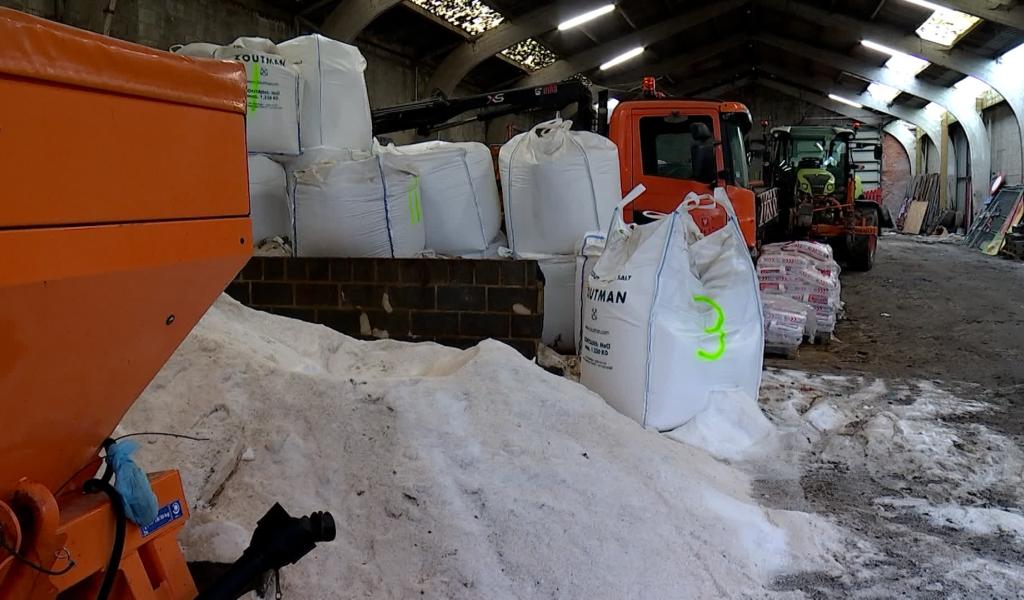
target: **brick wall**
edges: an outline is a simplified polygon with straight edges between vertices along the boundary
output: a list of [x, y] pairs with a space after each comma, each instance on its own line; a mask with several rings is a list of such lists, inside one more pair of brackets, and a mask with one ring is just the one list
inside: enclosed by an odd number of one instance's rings
[[894, 220], [896, 219], [912, 178], [910, 169], [912, 157], [908, 156], [906, 151], [896, 138], [890, 134], [882, 132], [883, 156], [881, 178], [881, 187], [883, 195], [883, 203], [889, 210]]
[[485, 338], [493, 338], [509, 344], [532, 359], [543, 328], [543, 282], [536, 261], [337, 258], [253, 257], [228, 288], [227, 293], [247, 306], [281, 315], [325, 325], [343, 333], [363, 339], [387, 338], [414, 341], [430, 341], [463, 348], [472, 346]]

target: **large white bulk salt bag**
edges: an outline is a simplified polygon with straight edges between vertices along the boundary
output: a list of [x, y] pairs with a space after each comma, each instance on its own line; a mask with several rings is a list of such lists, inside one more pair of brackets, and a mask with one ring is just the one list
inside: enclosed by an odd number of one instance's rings
[[574, 332], [574, 283], [576, 267], [576, 257], [572, 255], [552, 255], [520, 254], [515, 257], [524, 260], [536, 260], [544, 279], [543, 302], [543, 326], [541, 340], [544, 344], [562, 353], [575, 353]]
[[244, 64], [247, 75], [247, 103], [246, 122], [247, 150], [252, 153], [288, 155], [298, 155], [301, 149], [299, 123], [300, 97], [300, 79], [298, 71], [287, 59], [279, 54], [274, 43], [266, 38], [240, 37], [230, 45], [218, 48], [214, 54], [215, 58], [238, 61]]
[[215, 53], [221, 46], [217, 44], [202, 42], [195, 42], [186, 44], [178, 44], [171, 47], [170, 52], [187, 56], [207, 58], [213, 58]]
[[296, 37], [277, 45], [278, 52], [298, 67], [303, 83], [300, 123], [303, 149], [322, 146], [343, 149], [369, 150], [371, 146], [371, 116], [364, 76], [366, 62], [358, 48], [317, 34]]
[[605, 137], [589, 132], [571, 131], [571, 122], [558, 119], [538, 125], [528, 132], [516, 136], [502, 146], [499, 155], [506, 228], [511, 248], [516, 253], [572, 254], [579, 239], [585, 232], [596, 229], [607, 230], [613, 209], [620, 199], [620, 183], [618, 154], [615, 144]]
[[293, 238], [297, 256], [372, 257], [415, 257], [424, 250], [425, 237], [419, 194], [417, 174], [399, 159], [388, 155], [373, 155], [363, 152], [319, 149], [304, 152], [301, 167], [291, 173]]
[[420, 174], [421, 199], [423, 204], [427, 248], [442, 254], [459, 255], [476, 254], [487, 250], [499, 233], [501, 220], [498, 192], [490, 150], [484, 144], [472, 142], [458, 143], [432, 141], [402, 146], [389, 145], [380, 150], [398, 154], [407, 158]]
[[699, 199], [692, 194], [668, 217], [640, 227], [623, 223], [620, 210], [608, 237], [607, 243], [587, 282], [582, 329], [581, 382], [621, 412], [643, 425], [665, 431], [677, 429], [707, 410], [714, 421], [721, 412], [714, 402], [744, 403], [751, 405], [738, 411], [747, 414], [755, 413], [763, 359], [763, 318], [755, 270], [732, 208], [727, 226], [704, 237], [688, 212], [699, 202], [715, 202], [709, 195]]
[[275, 237], [292, 237], [292, 232], [288, 194], [288, 189], [285, 171], [281, 165], [263, 155], [249, 154], [248, 159], [250, 211], [252, 223], [254, 244]]
[[577, 355], [581, 353], [582, 337], [582, 324], [585, 316], [583, 312], [584, 296], [590, 273], [604, 249], [606, 236], [604, 232], [598, 231], [594, 231], [584, 234], [578, 247], [575, 259], [574, 285], [573, 294], [574, 351]]

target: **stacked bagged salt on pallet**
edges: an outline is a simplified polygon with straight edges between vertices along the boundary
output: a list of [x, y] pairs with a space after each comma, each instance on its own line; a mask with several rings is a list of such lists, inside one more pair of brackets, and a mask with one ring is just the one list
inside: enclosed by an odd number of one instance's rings
[[765, 352], [771, 354], [778, 354], [793, 357], [804, 339], [814, 339], [817, 331], [817, 319], [814, 309], [807, 304], [781, 295], [762, 292], [761, 296], [764, 318]]
[[807, 241], [796, 241], [764, 246], [758, 264], [758, 277], [761, 291], [786, 297], [809, 305], [815, 311], [817, 332], [828, 334], [833, 332], [842, 307], [838, 264], [833, 260], [832, 249], [826, 244]]

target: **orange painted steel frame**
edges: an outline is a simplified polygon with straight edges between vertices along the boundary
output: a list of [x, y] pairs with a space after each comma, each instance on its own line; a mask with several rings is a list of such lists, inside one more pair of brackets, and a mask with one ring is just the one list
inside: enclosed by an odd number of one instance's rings
[[[708, 194], [713, 191], [712, 186], [697, 181], [644, 174], [640, 135], [640, 119], [646, 117], [664, 117], [674, 114], [686, 116], [708, 116], [713, 124], [712, 131], [714, 139], [721, 140], [723, 136], [720, 117], [724, 113], [750, 113], [745, 106], [736, 102], [660, 99], [656, 100], [624, 101], [615, 107], [609, 126], [609, 138], [616, 143], [619, 153], [620, 177], [623, 196], [641, 182], [648, 190], [634, 202], [635, 211], [650, 210], [665, 213], [674, 211], [688, 193]], [[755, 195], [752, 190], [725, 184], [725, 189], [735, 210], [740, 227], [748, 247], [756, 247], [757, 233]], [[721, 228], [727, 223], [725, 210], [715, 207], [694, 214], [698, 226], [706, 234]], [[721, 144], [716, 151], [717, 171], [724, 170], [725, 159]]]
[[[81, 483], [96, 472], [98, 449], [142, 391], [251, 254], [245, 137], [245, 73], [237, 63], [180, 57], [64, 26], [0, 8], [0, 279], [0, 535], [25, 561], [0, 549], [0, 599], [94, 598], [114, 540], [114, 517], [106, 495], [83, 495]], [[175, 537], [189, 514], [177, 472], [150, 475], [161, 507], [178, 500], [181, 516], [146, 536], [131, 524], [112, 598], [176, 600], [194, 597], [196, 592]], [[76, 563], [64, 575], [46, 575], [26, 565], [26, 560], [51, 571], [63, 571], [71, 558]]]

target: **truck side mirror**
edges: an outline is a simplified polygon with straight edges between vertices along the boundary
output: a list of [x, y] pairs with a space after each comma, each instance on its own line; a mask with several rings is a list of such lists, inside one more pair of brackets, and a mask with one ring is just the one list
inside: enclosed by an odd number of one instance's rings
[[696, 180], [710, 185], [714, 185], [718, 179], [715, 148], [714, 144], [710, 143], [701, 143], [692, 145], [691, 153], [693, 173]]

